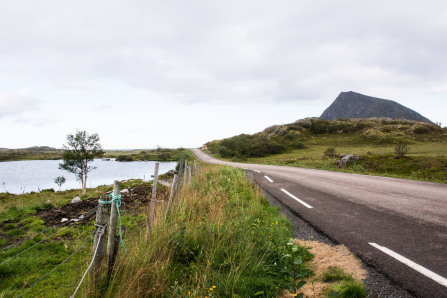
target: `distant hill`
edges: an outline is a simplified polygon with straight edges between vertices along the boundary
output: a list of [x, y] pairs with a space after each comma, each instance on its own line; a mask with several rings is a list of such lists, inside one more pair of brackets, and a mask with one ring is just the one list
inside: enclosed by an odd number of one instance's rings
[[348, 92], [341, 92], [340, 94], [335, 100], [323, 113], [319, 118], [326, 120], [348, 119], [355, 118], [376, 118], [385, 117], [395, 119], [403, 119], [415, 121], [419, 121], [433, 124], [433, 122], [414, 111], [394, 101], [373, 97], [350, 91]]

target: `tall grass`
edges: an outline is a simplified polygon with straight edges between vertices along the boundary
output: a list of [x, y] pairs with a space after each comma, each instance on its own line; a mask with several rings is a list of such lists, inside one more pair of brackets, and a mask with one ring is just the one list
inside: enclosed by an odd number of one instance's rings
[[[178, 296], [183, 297], [249, 297], [255, 295], [261, 297], [272, 297], [280, 295], [290, 285], [291, 281], [287, 274], [283, 273], [283, 269], [290, 265], [290, 259], [282, 257], [287, 253], [286, 243], [291, 236], [291, 224], [279, 213], [277, 208], [271, 207], [262, 195], [246, 178], [242, 171], [227, 167], [207, 166], [198, 175], [191, 185], [183, 189], [174, 203], [168, 217], [161, 206], [157, 210], [157, 218], [150, 234], [145, 226], [141, 226], [141, 234], [132, 242], [128, 242], [128, 253], [121, 255], [106, 295], [116, 297]], [[301, 258], [305, 261], [311, 259], [311, 254], [304, 248]], [[299, 265], [300, 272], [304, 275], [309, 275], [311, 271], [303, 265]]]

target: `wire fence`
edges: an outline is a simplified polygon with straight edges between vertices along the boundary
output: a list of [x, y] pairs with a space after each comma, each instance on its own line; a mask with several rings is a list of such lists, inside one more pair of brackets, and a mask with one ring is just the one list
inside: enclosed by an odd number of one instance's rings
[[[23, 282], [22, 286], [18, 289], [12, 292], [12, 297], [46, 297], [44, 296], [74, 297], [81, 292], [88, 293], [92, 285], [92, 279], [86, 287], [82, 287], [83, 283], [87, 276], [89, 271], [93, 272], [95, 264], [95, 259], [100, 252], [100, 243], [102, 238], [105, 238], [108, 223], [99, 227], [97, 226], [93, 234], [87, 234], [79, 235], [72, 240], [64, 239], [64, 246], [66, 246], [65, 255], [64, 259], [55, 263], [53, 267], [49, 266], [48, 270], [39, 276], [34, 276]], [[0, 249], [0, 259], [2, 254], [7, 255], [9, 250], [13, 248], [17, 248], [40, 236], [44, 236], [51, 230], [56, 230], [41, 240], [22, 250], [4, 259], [0, 264], [0, 273], [4, 266], [13, 260], [17, 259], [20, 261], [20, 257], [33, 250], [33, 253], [37, 254], [41, 251], [37, 248], [46, 242], [55, 241], [55, 237], [76, 224], [82, 223], [88, 220], [92, 214], [96, 213], [97, 220], [99, 210], [98, 206], [84, 213], [84, 219], [76, 222], [71, 221], [67, 221], [58, 225], [54, 225], [24, 239]], [[179, 174], [175, 177], [171, 186], [171, 193], [169, 197], [169, 206], [174, 195], [178, 193], [181, 186], [186, 181], [191, 181], [191, 168], [186, 163], [180, 167]], [[145, 198], [136, 204], [121, 211], [120, 216], [124, 216], [136, 220], [142, 220], [135, 217], [141, 213], [141, 207], [154, 200], [149, 200], [149, 193], [144, 193]], [[123, 226], [124, 235], [129, 235], [130, 231], [137, 230], [138, 225]], [[93, 249], [89, 249], [87, 244], [93, 241], [97, 246]], [[156, 184], [152, 191], [152, 198], [155, 198]], [[89, 251], [93, 251], [93, 257], [89, 256]], [[99, 235], [99, 241], [92, 240]], [[194, 175], [198, 167], [194, 167], [193, 173]], [[146, 214], [144, 221], [150, 220]], [[111, 210], [114, 208], [114, 204], [112, 204]], [[156, 178], [159, 173], [155, 173]], [[110, 235], [106, 238], [110, 239]], [[46, 279], [48, 284], [45, 284]]]

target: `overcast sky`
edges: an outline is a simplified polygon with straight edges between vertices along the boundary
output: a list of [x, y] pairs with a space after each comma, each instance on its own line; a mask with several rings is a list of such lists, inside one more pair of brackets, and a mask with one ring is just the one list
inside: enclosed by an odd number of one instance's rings
[[231, 1], [146, 1], [102, 1], [0, 0], [0, 147], [15, 148], [46, 145], [61, 148], [68, 133], [74, 133], [77, 129], [99, 134], [104, 149], [119, 149], [169, 147], [197, 147], [208, 141], [245, 133], [254, 133], [274, 124], [289, 123], [301, 118], [319, 116], [335, 99], [341, 91], [352, 91], [396, 101], [415, 110], [433, 121], [447, 125], [447, 1], [368, 1], [364, 0], [342, 1], [280, 1]]

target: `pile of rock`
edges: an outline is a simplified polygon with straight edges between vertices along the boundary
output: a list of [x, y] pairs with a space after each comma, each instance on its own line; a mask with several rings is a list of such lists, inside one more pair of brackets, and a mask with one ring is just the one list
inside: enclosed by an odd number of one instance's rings
[[341, 155], [339, 160], [336, 163], [339, 168], [343, 168], [351, 163], [360, 159], [360, 157], [352, 154], [343, 154], [345, 155]]

